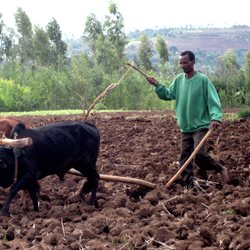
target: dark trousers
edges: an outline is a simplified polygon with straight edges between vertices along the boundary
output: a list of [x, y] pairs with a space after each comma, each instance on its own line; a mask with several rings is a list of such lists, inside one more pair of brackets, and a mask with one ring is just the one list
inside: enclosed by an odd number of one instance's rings
[[[194, 132], [188, 133], [182, 133], [181, 136], [181, 151], [180, 162], [180, 166], [184, 165], [184, 164], [199, 143], [205, 135], [207, 133], [208, 129], [201, 129], [199, 130]], [[222, 165], [220, 164], [209, 155], [206, 149], [206, 145], [204, 143], [202, 147], [196, 155], [194, 161], [201, 171], [214, 170], [217, 172], [221, 172], [222, 168]], [[193, 163], [191, 160], [191, 162], [187, 167], [181, 174], [184, 181], [188, 179], [189, 177], [193, 175]]]

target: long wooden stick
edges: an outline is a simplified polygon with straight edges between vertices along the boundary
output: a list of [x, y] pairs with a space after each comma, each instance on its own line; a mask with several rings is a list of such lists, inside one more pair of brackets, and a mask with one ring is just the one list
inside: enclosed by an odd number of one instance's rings
[[128, 65], [137, 71], [145, 77], [147, 78], [148, 76], [146, 74], [136, 67], [129, 63], [126, 64]]
[[[120, 182], [132, 184], [136, 184], [142, 186], [150, 188], [155, 188], [156, 184], [151, 183], [140, 179], [128, 177], [114, 176], [110, 175], [106, 175], [100, 174], [100, 180], [111, 181], [116, 182]], [[70, 169], [68, 172], [68, 173], [80, 176], [82, 176], [82, 174], [78, 171], [74, 169]]]
[[31, 145], [32, 145], [33, 142], [31, 138], [27, 138], [15, 139], [4, 138], [0, 139], [0, 145], [8, 146], [12, 147], [21, 148]]
[[185, 169], [188, 165], [193, 159], [198, 152], [201, 148], [210, 135], [212, 131], [212, 129], [210, 129], [199, 143], [196, 147], [192, 154], [189, 157], [184, 164], [178, 171], [169, 181], [166, 185], [167, 188], [172, 184]]
[[123, 79], [129, 71], [131, 69], [129, 68], [119, 80], [117, 83], [113, 83], [108, 86], [94, 101], [90, 106], [84, 118], [84, 122], [86, 120], [90, 112], [94, 107], [98, 101], [100, 99], [107, 94], [107, 92], [118, 86]]

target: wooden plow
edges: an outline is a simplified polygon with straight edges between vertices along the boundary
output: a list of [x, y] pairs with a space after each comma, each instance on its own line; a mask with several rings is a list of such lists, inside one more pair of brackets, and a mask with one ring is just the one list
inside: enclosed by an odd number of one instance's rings
[[[157, 185], [150, 182], [145, 181], [137, 178], [125, 177], [109, 175], [100, 174], [100, 180], [116, 182], [119, 182], [131, 184], [135, 184], [149, 188], [150, 188], [154, 189], [156, 186]], [[76, 175], [78, 176], [82, 176], [82, 174], [78, 171], [74, 169], [71, 169], [67, 172], [70, 174]]]

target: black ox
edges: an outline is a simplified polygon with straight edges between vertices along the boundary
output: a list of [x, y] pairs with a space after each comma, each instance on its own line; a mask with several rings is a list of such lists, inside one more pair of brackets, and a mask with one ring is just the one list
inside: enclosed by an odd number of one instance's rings
[[[33, 145], [18, 149], [13, 149], [5, 147], [0, 147], [0, 186], [6, 188], [12, 186], [1, 209], [1, 215], [9, 215], [10, 205], [12, 200], [19, 190], [28, 190], [30, 196], [32, 200], [35, 212], [39, 210], [38, 205], [38, 196], [39, 186], [37, 180], [49, 175], [57, 174], [61, 180], [71, 167], [82, 173], [87, 179], [83, 185], [79, 193], [80, 197], [91, 192], [91, 197], [90, 202], [98, 206], [96, 199], [96, 192], [99, 181], [99, 175], [96, 168], [96, 164], [100, 143], [100, 136], [98, 130], [93, 124], [85, 122], [64, 122], [30, 129], [26, 128], [24, 124], [19, 123], [11, 131], [11, 138], [14, 138], [14, 135], [18, 135], [18, 138], [30, 137], [33, 141]], [[15, 175], [15, 159], [18, 163], [17, 179], [14, 183]]]

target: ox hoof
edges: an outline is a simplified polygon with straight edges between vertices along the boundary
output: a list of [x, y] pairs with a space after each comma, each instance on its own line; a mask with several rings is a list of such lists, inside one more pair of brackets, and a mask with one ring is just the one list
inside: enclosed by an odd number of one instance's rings
[[99, 208], [99, 204], [98, 204], [97, 200], [91, 200], [90, 199], [89, 204], [94, 206], [95, 208]]
[[94, 202], [95, 208], [99, 208], [99, 205], [97, 201]]
[[9, 218], [10, 214], [9, 211], [3, 210], [0, 211], [0, 216], [8, 216]]

